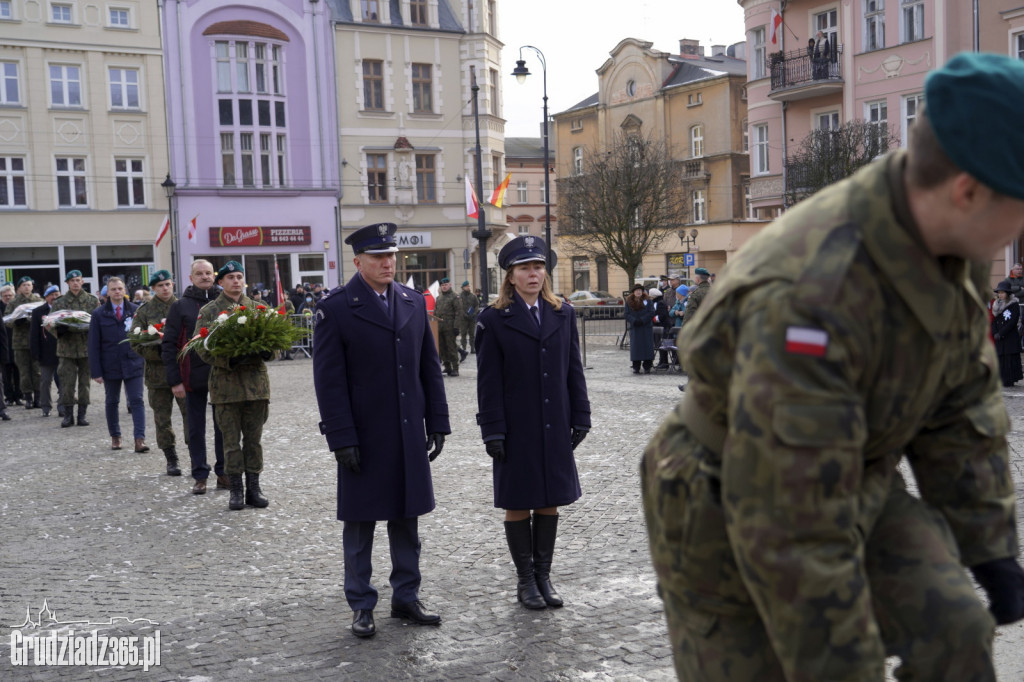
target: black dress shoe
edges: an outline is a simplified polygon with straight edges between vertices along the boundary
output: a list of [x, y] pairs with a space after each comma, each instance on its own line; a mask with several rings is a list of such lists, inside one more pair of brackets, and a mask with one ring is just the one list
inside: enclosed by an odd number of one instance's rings
[[371, 637], [375, 634], [376, 630], [373, 618], [373, 614], [372, 610], [367, 609], [365, 610], [355, 610], [351, 627], [354, 635], [361, 638], [366, 638]]
[[415, 601], [405, 604], [392, 604], [391, 611], [391, 617], [408, 619], [420, 625], [439, 625], [441, 621], [440, 615], [426, 612], [421, 601]]

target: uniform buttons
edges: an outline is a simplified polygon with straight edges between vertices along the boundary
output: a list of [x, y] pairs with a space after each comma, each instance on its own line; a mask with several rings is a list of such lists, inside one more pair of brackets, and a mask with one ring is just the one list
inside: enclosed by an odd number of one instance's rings
[[543, 347], [541, 351], [546, 353], [546, 347]]
[[550, 424], [546, 424], [545, 427], [546, 429], [550, 429], [551, 425]]
[[400, 370], [401, 370], [405, 367], [403, 365], [399, 365], [398, 368]]
[[544, 374], [543, 372], [543, 377], [546, 378], [548, 377], [548, 373], [546, 371]]
[[407, 424], [408, 422], [408, 420], [407, 419], [403, 419], [403, 424]]
[[400, 392], [400, 397], [404, 398], [406, 394], [403, 391], [401, 394]]
[[545, 399], [544, 402], [546, 404], [550, 402], [549, 399]]

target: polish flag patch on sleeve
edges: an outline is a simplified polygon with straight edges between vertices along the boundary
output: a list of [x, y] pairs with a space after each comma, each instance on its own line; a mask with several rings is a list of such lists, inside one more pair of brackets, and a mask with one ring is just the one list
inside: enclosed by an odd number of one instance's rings
[[828, 346], [828, 333], [823, 330], [814, 328], [790, 326], [786, 330], [786, 343], [785, 348], [787, 353], [817, 357], [824, 357]]

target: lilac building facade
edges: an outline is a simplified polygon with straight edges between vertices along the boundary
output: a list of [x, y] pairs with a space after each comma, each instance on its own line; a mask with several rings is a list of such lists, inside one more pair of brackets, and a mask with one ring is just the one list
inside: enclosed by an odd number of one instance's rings
[[162, 0], [161, 15], [164, 43], [170, 178], [175, 184], [171, 202], [177, 234], [176, 267], [184, 284], [192, 260], [205, 257], [217, 267], [231, 259], [243, 262], [249, 286], [275, 290], [275, 263], [285, 289], [304, 282], [336, 286], [342, 277], [339, 213], [340, 167], [333, 31], [327, 3], [308, 0], [251, 0], [244, 4], [214, 0]]

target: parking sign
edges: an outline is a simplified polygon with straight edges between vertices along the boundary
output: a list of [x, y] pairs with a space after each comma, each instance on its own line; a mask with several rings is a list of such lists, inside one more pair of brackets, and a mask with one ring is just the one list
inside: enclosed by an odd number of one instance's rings
[[691, 253], [684, 253], [683, 256], [683, 265], [688, 268], [695, 266], [695, 254]]

